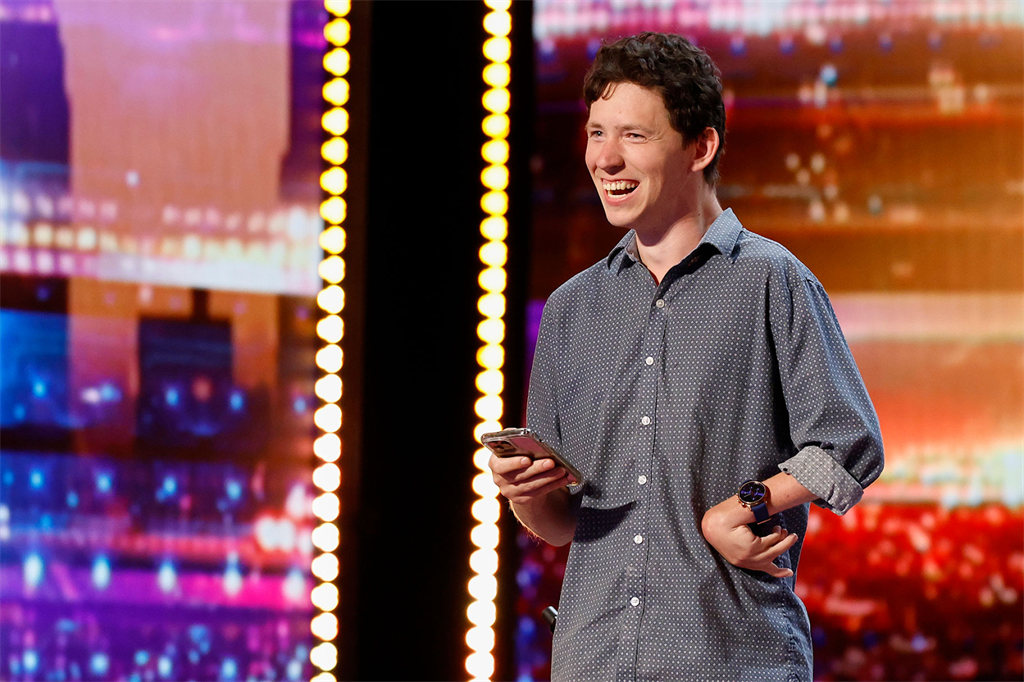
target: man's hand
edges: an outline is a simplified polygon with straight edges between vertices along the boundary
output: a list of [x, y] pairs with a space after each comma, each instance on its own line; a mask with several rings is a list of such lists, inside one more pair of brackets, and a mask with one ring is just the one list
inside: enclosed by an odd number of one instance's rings
[[798, 536], [776, 526], [772, 529], [772, 533], [764, 537], [757, 537], [747, 525], [753, 521], [753, 514], [741, 505], [737, 497], [733, 496], [708, 510], [702, 519], [701, 528], [705, 538], [729, 563], [742, 568], [762, 571], [779, 578], [792, 576], [794, 571], [777, 566], [774, 561], [797, 542]]
[[525, 456], [498, 457], [492, 454], [489, 460], [489, 464], [494, 482], [498, 487], [502, 495], [515, 504], [528, 504], [575, 481], [562, 467], [558, 466], [553, 459], [547, 458], [533, 460]]

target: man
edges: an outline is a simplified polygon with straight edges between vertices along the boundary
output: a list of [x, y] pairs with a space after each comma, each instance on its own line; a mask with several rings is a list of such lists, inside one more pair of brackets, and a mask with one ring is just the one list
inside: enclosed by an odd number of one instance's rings
[[714, 191], [726, 128], [719, 73], [707, 55], [679, 36], [645, 33], [602, 46], [584, 84], [588, 110], [586, 161], [610, 223], [629, 230], [606, 258], [566, 282], [548, 298], [541, 325], [529, 395], [528, 424], [581, 471], [585, 480], [577, 486], [551, 459], [490, 458], [494, 479], [522, 523], [552, 545], [572, 543], [562, 590], [552, 656], [552, 680], [811, 680], [812, 649], [807, 611], [793, 590], [810, 501], [844, 514], [882, 470], [883, 456], [877, 418], [823, 288], [809, 270], [781, 246], [743, 229], [733, 211], [721, 209]]

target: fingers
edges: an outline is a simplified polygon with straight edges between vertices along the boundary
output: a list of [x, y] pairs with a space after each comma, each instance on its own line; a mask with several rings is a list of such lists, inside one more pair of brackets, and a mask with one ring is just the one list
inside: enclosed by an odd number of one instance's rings
[[492, 456], [489, 462], [492, 473], [510, 482], [515, 483], [523, 482], [545, 472], [553, 471], [557, 466], [553, 459], [547, 458], [533, 460], [525, 456], [516, 456], [503, 458]]
[[492, 473], [503, 476], [512, 472], [529, 467], [532, 461], [529, 457], [523, 456], [501, 457], [492, 454], [489, 459], [488, 464]]
[[567, 473], [550, 458], [539, 459], [535, 461], [525, 456], [499, 457], [492, 455], [489, 462], [493, 478], [503, 496], [515, 502], [520, 502], [540, 497], [567, 484]]
[[793, 575], [793, 570], [777, 566], [774, 561], [796, 544], [799, 539], [798, 535], [791, 533], [777, 525], [770, 534], [759, 539], [760, 550], [749, 564], [748, 568], [765, 572], [775, 577], [781, 578]]

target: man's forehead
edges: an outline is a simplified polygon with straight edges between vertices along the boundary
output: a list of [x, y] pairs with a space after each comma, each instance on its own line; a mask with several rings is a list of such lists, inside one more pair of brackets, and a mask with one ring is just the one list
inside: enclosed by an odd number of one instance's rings
[[[617, 119], [619, 113], [625, 114], [627, 118], [634, 119], [636, 123], [668, 122], [670, 116], [660, 92], [655, 88], [643, 86], [627, 81], [610, 83], [605, 88], [600, 98], [592, 103], [589, 109], [587, 127], [610, 125], [619, 125], [621, 121], [604, 121], [605, 118]], [[611, 104], [612, 108], [600, 102], [610, 103], [614, 97], [616, 101]], [[631, 92], [624, 92], [622, 97], [616, 97], [625, 88]], [[595, 118], [595, 108], [601, 110]]]

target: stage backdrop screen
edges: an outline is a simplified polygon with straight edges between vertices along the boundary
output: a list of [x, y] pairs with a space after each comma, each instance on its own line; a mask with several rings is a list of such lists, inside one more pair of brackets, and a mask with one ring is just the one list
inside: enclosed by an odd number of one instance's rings
[[[829, 294], [880, 418], [887, 460], [885, 471], [856, 508], [841, 518], [813, 506], [796, 590], [810, 611], [818, 680], [1012, 680], [1024, 676], [1022, 582], [1024, 575], [1024, 76], [1024, 10], [1019, 2], [892, 2], [883, 0], [742, 2], [594, 0], [540, 0], [534, 6], [537, 120], [533, 173], [532, 268], [527, 347], [532, 350], [544, 300], [562, 282], [606, 256], [623, 232], [608, 225], [584, 163], [582, 79], [601, 42], [647, 30], [679, 32], [707, 50], [722, 70], [728, 121], [719, 198], [750, 230], [782, 243], [815, 272]], [[550, 636], [538, 613], [557, 600], [566, 553], [519, 535], [517, 679], [548, 679]]]
[[310, 678], [312, 439], [313, 394], [320, 192], [319, 185], [325, 11], [320, 3], [301, 0], [176, 0], [172, 2], [0, 0], [0, 566], [0, 680], [297, 680]]

